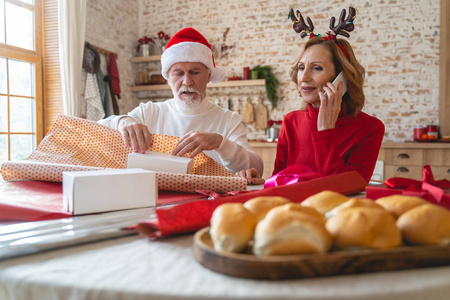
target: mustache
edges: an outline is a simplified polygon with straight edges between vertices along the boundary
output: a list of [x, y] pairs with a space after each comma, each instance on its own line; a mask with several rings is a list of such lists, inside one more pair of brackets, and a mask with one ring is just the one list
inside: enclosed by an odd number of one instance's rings
[[182, 86], [178, 91], [178, 96], [179, 96], [184, 92], [189, 92], [193, 93], [200, 94], [198, 90], [192, 87]]

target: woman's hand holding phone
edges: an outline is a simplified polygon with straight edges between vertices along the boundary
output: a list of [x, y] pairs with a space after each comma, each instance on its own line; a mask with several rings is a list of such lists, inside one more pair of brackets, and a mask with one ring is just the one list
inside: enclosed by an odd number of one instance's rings
[[341, 108], [342, 98], [345, 93], [347, 89], [347, 86], [345, 78], [341, 72], [335, 79], [332, 84], [328, 82], [326, 86], [324, 86], [324, 93], [320, 92], [319, 95], [321, 101], [321, 105], [319, 109], [318, 121], [317, 128], [318, 126], [318, 131], [330, 129], [334, 128], [340, 112]]

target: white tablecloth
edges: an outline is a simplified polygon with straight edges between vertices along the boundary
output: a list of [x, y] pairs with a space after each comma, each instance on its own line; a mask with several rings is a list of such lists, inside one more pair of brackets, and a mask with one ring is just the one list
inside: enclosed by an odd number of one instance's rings
[[0, 261], [0, 299], [35, 300], [72, 299], [76, 300], [93, 299], [128, 299], [270, 299], [359, 299], [419, 299], [446, 300], [450, 299], [450, 267], [445, 267], [378, 273], [282, 281], [263, 281], [235, 278], [213, 272], [196, 262], [192, 250], [193, 238], [192, 234], [156, 240], [152, 240], [135, 236], [116, 239]]

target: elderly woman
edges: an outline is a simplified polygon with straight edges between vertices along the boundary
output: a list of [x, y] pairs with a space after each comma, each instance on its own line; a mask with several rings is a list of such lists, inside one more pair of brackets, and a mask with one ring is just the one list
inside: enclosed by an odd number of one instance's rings
[[[292, 68], [291, 75], [292, 80], [297, 86], [302, 102], [302, 109], [288, 113], [284, 118], [279, 136], [274, 171], [274, 175], [286, 168], [295, 165], [303, 165], [323, 176], [355, 170], [367, 181], [371, 179], [384, 133], [384, 126], [381, 121], [361, 111], [364, 105], [365, 97], [363, 91], [364, 69], [357, 60], [351, 46], [346, 40], [338, 39], [333, 34], [323, 37], [312, 35], [301, 50], [298, 58]], [[265, 182], [255, 169], [247, 169], [236, 174], [247, 179], [250, 184], [260, 184]], [[331, 83], [342, 72], [347, 82], [347, 90], [344, 94], [342, 81], [336, 87]]]

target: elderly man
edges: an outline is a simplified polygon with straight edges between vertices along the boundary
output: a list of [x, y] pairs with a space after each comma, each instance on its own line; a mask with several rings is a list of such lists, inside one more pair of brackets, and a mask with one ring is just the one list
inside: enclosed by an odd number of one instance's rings
[[162, 72], [173, 92], [174, 98], [163, 102], [155, 103], [148, 102], [137, 107], [126, 116], [112, 116], [99, 122], [105, 125], [119, 130], [127, 147], [131, 147], [133, 151], [143, 153], [150, 147], [151, 133], [168, 135], [180, 137], [179, 142], [171, 154], [180, 156], [191, 150], [190, 158], [202, 151], [234, 173], [251, 168], [255, 168], [262, 173], [263, 165], [261, 158], [255, 153], [249, 144], [246, 135], [246, 130], [239, 114], [219, 107], [206, 99], [206, 90], [208, 81], [214, 83], [222, 80], [224, 76], [224, 70], [215, 65], [211, 47], [207, 41], [199, 32], [192, 28], [184, 28], [173, 36], [169, 42], [161, 58]]

